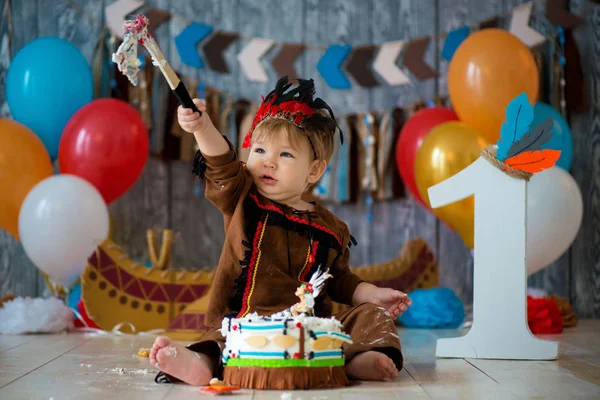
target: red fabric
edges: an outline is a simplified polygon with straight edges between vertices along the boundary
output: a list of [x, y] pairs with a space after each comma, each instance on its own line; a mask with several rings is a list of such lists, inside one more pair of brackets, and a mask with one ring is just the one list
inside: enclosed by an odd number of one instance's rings
[[561, 333], [563, 330], [563, 322], [561, 313], [555, 301], [547, 298], [534, 298], [528, 295], [527, 300], [528, 325], [532, 333], [537, 334], [550, 334]]
[[[100, 329], [94, 321], [89, 317], [85, 308], [85, 306], [82, 299], [80, 299], [77, 305], [78, 312], [79, 312], [83, 320], [87, 323], [89, 327], [94, 328]], [[85, 327], [81, 321], [79, 319], [75, 318], [74, 323], [75, 327]]]
[[283, 115], [296, 125], [300, 125], [306, 117], [312, 115], [315, 111], [308, 105], [302, 102], [295, 100], [287, 101], [278, 105], [272, 104], [276, 101], [276, 96], [273, 96], [269, 102], [265, 103], [262, 97], [262, 103], [257, 112], [252, 125], [243, 142], [242, 148], [246, 148], [250, 147], [252, 134], [257, 124], [268, 117], [272, 117], [278, 115]]

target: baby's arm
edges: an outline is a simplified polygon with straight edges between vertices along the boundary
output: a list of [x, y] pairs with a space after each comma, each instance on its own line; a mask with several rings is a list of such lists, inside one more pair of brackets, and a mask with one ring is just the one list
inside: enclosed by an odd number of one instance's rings
[[352, 304], [356, 305], [369, 302], [376, 304], [386, 309], [393, 318], [399, 317], [412, 303], [409, 297], [403, 292], [390, 288], [382, 288], [366, 282], [362, 282], [358, 285], [357, 285], [352, 297]]
[[[371, 303], [376, 304], [386, 309], [394, 319], [399, 316], [413, 303], [406, 294], [400, 291], [389, 288], [381, 288], [374, 285], [363, 280], [351, 271], [349, 265], [349, 248], [345, 246], [340, 255], [333, 263], [331, 267], [331, 273], [333, 277], [328, 285], [328, 292], [332, 300], [342, 304], [353, 305], [353, 306], [365, 303]], [[347, 226], [344, 233], [344, 239], [348, 240], [350, 236]]]
[[229, 146], [220, 132], [216, 129], [207, 113], [205, 104], [200, 99], [193, 99], [198, 110], [202, 112], [202, 116], [188, 108], [178, 107], [178, 121], [183, 130], [194, 134], [199, 148], [202, 154], [206, 156], [218, 156], [229, 152]]
[[178, 122], [184, 130], [194, 134], [206, 168], [203, 175], [205, 179], [205, 197], [225, 215], [232, 215], [242, 195], [250, 188], [251, 178], [239, 160], [231, 143], [215, 128], [206, 112], [206, 105], [198, 99], [193, 99], [197, 107], [202, 112], [202, 116], [182, 107], [178, 107]]

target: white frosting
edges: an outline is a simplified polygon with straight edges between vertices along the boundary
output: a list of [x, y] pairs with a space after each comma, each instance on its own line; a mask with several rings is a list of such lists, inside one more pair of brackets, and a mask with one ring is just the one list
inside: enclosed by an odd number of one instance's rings
[[138, 57], [137, 47], [138, 43], [142, 44], [148, 51], [151, 56], [153, 65], [163, 68], [167, 64], [155, 40], [148, 32], [148, 20], [144, 15], [140, 15], [133, 21], [128, 20], [124, 22], [124, 27], [126, 31], [123, 37], [123, 42], [112, 56], [112, 61], [117, 63], [119, 71], [126, 75], [131, 83], [135, 86], [138, 82], [138, 74], [141, 63]]
[[130, 82], [135, 86], [138, 82], [137, 74], [138, 74], [141, 63], [137, 56], [137, 42], [129, 40], [131, 36], [125, 39], [119, 47], [116, 53], [112, 54], [112, 61], [117, 64], [119, 71], [126, 75]]

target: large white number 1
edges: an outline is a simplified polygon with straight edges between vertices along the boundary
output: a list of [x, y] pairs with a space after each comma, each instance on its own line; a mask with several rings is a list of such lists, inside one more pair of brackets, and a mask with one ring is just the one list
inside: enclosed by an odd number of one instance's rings
[[547, 360], [558, 358], [558, 342], [537, 339], [529, 329], [527, 322], [526, 296], [527, 292], [526, 247], [526, 211], [527, 181], [510, 177], [481, 157], [472, 164], [454, 176], [428, 189], [431, 206], [437, 208], [475, 195], [473, 325], [465, 336], [438, 340], [436, 351], [438, 357]]

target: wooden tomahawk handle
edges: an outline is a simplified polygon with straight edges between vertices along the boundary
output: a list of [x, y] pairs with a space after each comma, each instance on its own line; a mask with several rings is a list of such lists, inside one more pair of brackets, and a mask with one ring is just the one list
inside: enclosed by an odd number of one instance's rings
[[193, 110], [194, 112], [198, 112], [201, 117], [202, 112], [198, 110], [188, 92], [184, 84], [178, 77], [164, 57], [162, 53], [156, 55], [158, 60], [159, 67], [161, 71], [166, 79], [172, 91], [175, 95], [180, 103], [184, 108], [188, 108]]

